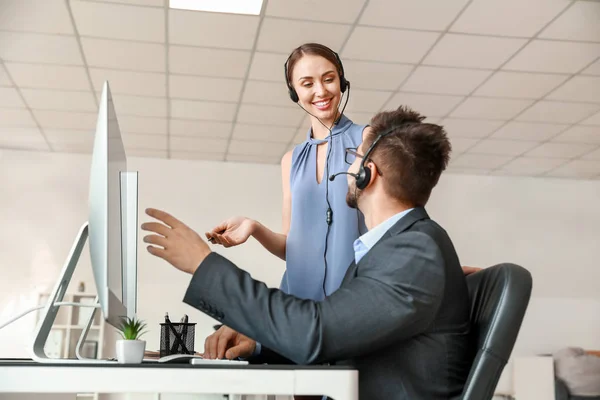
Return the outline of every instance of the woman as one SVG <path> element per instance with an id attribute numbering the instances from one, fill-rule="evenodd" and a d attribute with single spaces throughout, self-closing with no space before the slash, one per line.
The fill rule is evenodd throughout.
<path id="1" fill-rule="evenodd" d="M 207 238 L 213 242 L 227 247 L 242 244 L 252 235 L 273 254 L 286 261 L 286 270 L 281 283 L 281 290 L 304 299 L 321 300 L 335 291 L 340 285 L 347 268 L 354 258 L 353 241 L 366 231 L 357 211 L 346 205 L 347 179 L 328 180 L 330 174 L 348 170 L 344 158 L 346 148 L 355 148 L 360 145 L 365 126 L 354 124 L 339 111 L 343 95 L 348 96 L 349 88 L 340 59 L 334 51 L 320 44 L 309 43 L 296 48 L 289 57 L 285 65 L 285 76 L 290 96 L 311 117 L 311 127 L 308 131 L 306 140 L 284 155 L 281 163 L 283 194 L 283 227 L 281 233 L 274 232 L 257 221 L 244 217 L 234 217 L 225 221 L 206 234 Z"/>

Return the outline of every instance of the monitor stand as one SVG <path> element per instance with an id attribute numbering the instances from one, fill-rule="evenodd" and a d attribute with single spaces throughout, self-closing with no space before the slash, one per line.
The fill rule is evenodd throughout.
<path id="1" fill-rule="evenodd" d="M 44 349 L 48 337 L 60 307 L 57 303 L 60 303 L 63 299 L 81 255 L 84 246 L 88 237 L 88 223 L 86 222 L 81 227 L 69 254 L 68 258 L 60 274 L 58 282 L 53 289 L 36 330 L 32 347 L 32 360 L 42 363 L 56 363 L 61 364 L 74 363 L 106 363 L 115 361 L 91 359 L 75 359 L 53 358 L 48 357 Z M 77 347 L 77 353 L 79 357 L 79 350 L 86 336 L 93 319 L 96 309 L 100 307 L 97 297 L 96 304 L 89 321 L 80 338 Z"/>

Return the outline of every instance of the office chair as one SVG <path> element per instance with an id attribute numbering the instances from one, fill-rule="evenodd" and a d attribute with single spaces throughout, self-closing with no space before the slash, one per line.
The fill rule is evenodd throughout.
<path id="1" fill-rule="evenodd" d="M 514 264 L 504 263 L 487 268 L 467 276 L 467 282 L 471 305 L 471 339 L 476 345 L 476 354 L 466 383 L 463 391 L 462 400 L 488 400 L 492 398 L 503 369 L 510 356 L 523 320 L 529 301 L 532 288 L 532 276 L 526 269 Z"/>

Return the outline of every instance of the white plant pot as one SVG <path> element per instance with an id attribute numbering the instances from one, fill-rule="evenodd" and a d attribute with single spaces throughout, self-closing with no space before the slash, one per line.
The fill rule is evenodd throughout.
<path id="1" fill-rule="evenodd" d="M 117 340 L 116 345 L 116 351 L 118 363 L 125 364 L 138 364 L 142 362 L 145 351 L 146 341 L 140 340 Z"/>

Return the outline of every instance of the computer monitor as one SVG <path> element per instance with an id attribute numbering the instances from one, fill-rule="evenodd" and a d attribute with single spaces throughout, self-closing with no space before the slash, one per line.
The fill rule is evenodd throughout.
<path id="1" fill-rule="evenodd" d="M 122 316 L 135 317 L 137 305 L 137 287 L 138 177 L 137 172 L 127 172 L 127 159 L 108 82 L 105 81 L 100 102 L 92 155 L 89 190 L 89 219 L 81 228 L 60 275 L 59 279 L 50 296 L 37 329 L 32 347 L 33 359 L 40 362 L 65 362 L 69 360 L 52 359 L 45 354 L 44 346 L 59 309 L 59 303 L 63 298 L 78 262 L 89 233 L 89 244 L 92 269 L 97 290 L 98 304 L 104 319 L 110 324 L 116 327 L 120 324 Z M 78 348 L 84 340 L 93 318 L 93 313 L 87 326 L 83 331 L 78 344 Z"/>
<path id="2" fill-rule="evenodd" d="M 89 243 L 92 268 L 102 313 L 105 319 L 114 326 L 118 326 L 121 316 L 134 316 L 136 304 L 137 234 L 137 173 L 127 171 L 127 159 L 108 82 L 105 82 L 100 103 L 92 156 L 89 197 Z"/>

